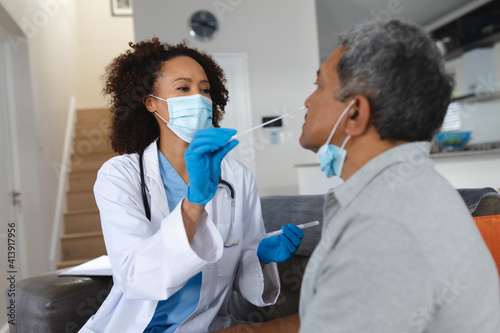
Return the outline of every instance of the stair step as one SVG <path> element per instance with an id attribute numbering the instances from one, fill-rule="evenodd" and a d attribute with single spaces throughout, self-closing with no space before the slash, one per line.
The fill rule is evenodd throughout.
<path id="1" fill-rule="evenodd" d="M 79 210 L 75 210 L 69 211 L 64 214 L 65 226 L 65 233 L 68 234 L 101 231 L 101 226 L 99 213 L 98 209 L 81 209 Z"/>
<path id="2" fill-rule="evenodd" d="M 73 143 L 73 153 L 83 156 L 95 154 L 109 153 L 113 153 L 113 149 L 112 149 L 110 141 L 105 137 L 100 138 L 96 137 L 94 138 L 88 137 L 90 138 L 74 138 Z"/>
<path id="3" fill-rule="evenodd" d="M 117 155 L 116 153 L 98 153 L 90 155 L 84 156 L 79 155 L 75 153 L 71 155 L 71 171 L 88 171 L 95 170 L 95 171 L 99 170 L 102 165 L 108 160 L 113 157 Z"/>
<path id="4" fill-rule="evenodd" d="M 90 258 L 88 257 L 95 258 L 107 253 L 106 250 L 103 237 L 101 232 L 87 232 L 85 233 L 66 234 L 61 237 L 61 244 L 63 261 Z"/>
<path id="5" fill-rule="evenodd" d="M 57 269 L 69 268 L 72 267 L 77 266 L 84 263 L 89 261 L 93 259 L 94 258 L 85 258 L 87 259 L 82 259 L 72 260 L 62 261 L 57 265 Z"/>
<path id="6" fill-rule="evenodd" d="M 93 170 L 91 171 L 73 171 L 69 172 L 68 181 L 69 179 L 69 191 L 74 192 L 81 191 L 79 192 L 86 191 L 93 191 L 93 187 L 96 180 L 97 174 L 97 170 Z"/>
<path id="7" fill-rule="evenodd" d="M 95 129 L 99 130 L 103 132 L 109 132 L 110 127 L 112 118 L 108 117 L 103 117 L 101 118 L 97 118 L 91 121 L 86 121 L 82 122 L 77 120 L 75 124 L 75 131 L 77 130 L 81 130 L 85 129 L 90 130 Z"/>
<path id="8" fill-rule="evenodd" d="M 106 109 L 99 108 L 95 109 L 78 109 L 76 115 L 76 122 L 77 124 L 81 124 L 98 123 L 102 119 L 109 119 L 112 115 L 109 109 Z"/>
<path id="9" fill-rule="evenodd" d="M 95 201 L 94 193 L 91 191 L 74 192 L 70 191 L 67 194 L 67 210 L 70 211 L 74 210 L 91 209 L 97 209 L 97 205 Z"/>
<path id="10" fill-rule="evenodd" d="M 109 137 L 109 122 L 104 120 L 96 124 L 92 124 L 76 125 L 74 130 L 73 139 L 85 139 L 90 140 L 94 142 L 97 140 L 107 140 Z"/>

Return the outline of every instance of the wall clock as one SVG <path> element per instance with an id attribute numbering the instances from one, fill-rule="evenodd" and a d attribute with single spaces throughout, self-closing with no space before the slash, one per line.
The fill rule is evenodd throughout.
<path id="1" fill-rule="evenodd" d="M 215 16 L 210 12 L 205 10 L 201 10 L 194 13 L 191 17 L 189 23 L 190 31 L 190 35 L 198 40 L 203 41 L 207 41 L 213 39 L 216 34 L 218 30 L 218 22 Z"/>

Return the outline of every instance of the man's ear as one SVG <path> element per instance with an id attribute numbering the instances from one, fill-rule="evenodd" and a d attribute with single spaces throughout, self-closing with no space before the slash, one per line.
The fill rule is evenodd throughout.
<path id="1" fill-rule="evenodd" d="M 145 105 L 149 112 L 153 112 L 152 113 L 156 111 L 155 99 L 152 97 L 148 95 L 146 95 L 143 99 L 143 104 Z"/>
<path id="2" fill-rule="evenodd" d="M 361 95 L 354 96 L 355 101 L 353 105 L 347 115 L 347 122 L 345 131 L 348 135 L 355 136 L 359 136 L 365 133 L 371 125 L 371 108 L 370 104 L 368 100 L 365 96 Z"/>

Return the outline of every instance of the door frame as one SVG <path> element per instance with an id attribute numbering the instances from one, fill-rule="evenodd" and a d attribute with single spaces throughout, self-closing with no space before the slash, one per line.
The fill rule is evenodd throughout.
<path id="1" fill-rule="evenodd" d="M 11 62 L 11 58 L 8 43 L 2 39 L 0 33 L 0 111 L 2 114 L 2 133 L 1 137 L 3 146 L 1 159 L 6 168 L 8 201 L 7 206 L 9 211 L 2 214 L 8 220 L 3 223 L 0 232 L 0 244 L 2 251 L 6 256 L 1 258 L 6 269 L 3 273 L 7 276 L 13 276 L 17 282 L 20 280 L 24 271 L 25 261 L 23 257 L 26 252 L 18 240 L 23 239 L 22 231 L 22 215 L 15 202 L 14 193 L 19 193 L 20 189 L 19 185 L 20 175 L 16 166 L 16 158 L 14 153 L 17 136 L 12 125 L 16 122 L 11 107 L 12 97 L 12 78 L 9 69 Z M 8 329 L 7 312 L 4 308 L 1 312 L 2 316 L 0 320 L 0 332 L 4 332 Z M 10 282 L 3 278 L 2 281 L 2 290 L 6 290 L 9 286 Z M 5 304 L 6 296 L 3 292 L 1 298 L 1 303 Z M 10 251 L 9 245 L 13 246 L 14 251 Z M 13 257 L 9 253 L 14 253 Z M 13 262 L 13 266 L 9 265 Z"/>
<path id="2" fill-rule="evenodd" d="M 12 175 L 12 191 L 18 193 L 22 193 L 23 184 L 22 183 L 22 177 L 20 172 L 19 139 L 17 115 L 15 111 L 15 104 L 14 77 L 11 70 L 13 63 L 13 55 L 11 46 L 6 42 L 2 42 L 2 46 L 0 50 L 3 54 L 4 58 L 3 69 L 5 74 L 4 81 L 6 89 L 4 107 L 9 129 L 8 136 L 8 143 L 11 177 Z M 26 242 L 20 242 L 18 245 L 19 251 L 18 255 L 19 271 L 19 277 L 29 275 L 29 267 L 26 258 Z M 20 208 L 21 203 L 20 200 L 14 208 L 14 217 L 17 222 L 17 226 L 16 235 L 18 239 L 26 239 L 25 236 L 23 214 Z"/>

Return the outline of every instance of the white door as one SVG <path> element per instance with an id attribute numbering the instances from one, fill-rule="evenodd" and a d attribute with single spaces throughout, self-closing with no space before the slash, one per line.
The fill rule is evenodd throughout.
<path id="1" fill-rule="evenodd" d="M 3 275 L 0 279 L 0 304 L 2 304 L 0 314 L 0 330 L 7 322 L 7 312 L 5 290 L 9 289 L 9 293 L 15 292 L 15 288 L 10 288 L 11 282 L 15 282 L 18 277 L 17 270 L 17 264 L 15 256 L 16 243 L 15 234 L 17 226 L 14 203 L 13 176 L 10 140 L 9 119 L 7 112 L 7 86 L 5 68 L 5 43 L 0 39 L 0 144 L 0 214 L 2 218 L 0 225 L 0 253 L 2 253 L 0 260 L 0 271 Z M 12 308 L 11 311 L 16 311 Z"/>
<path id="2" fill-rule="evenodd" d="M 212 56 L 224 71 L 227 81 L 226 87 L 229 92 L 229 101 L 225 109 L 225 115 L 220 127 L 233 128 L 240 132 L 251 127 L 251 113 L 249 89 L 249 83 L 247 61 L 247 57 L 245 53 L 216 53 Z M 255 175 L 255 168 L 254 153 L 252 135 L 247 135 L 239 139 L 240 144 L 228 154 L 233 158 L 241 162 Z"/>

